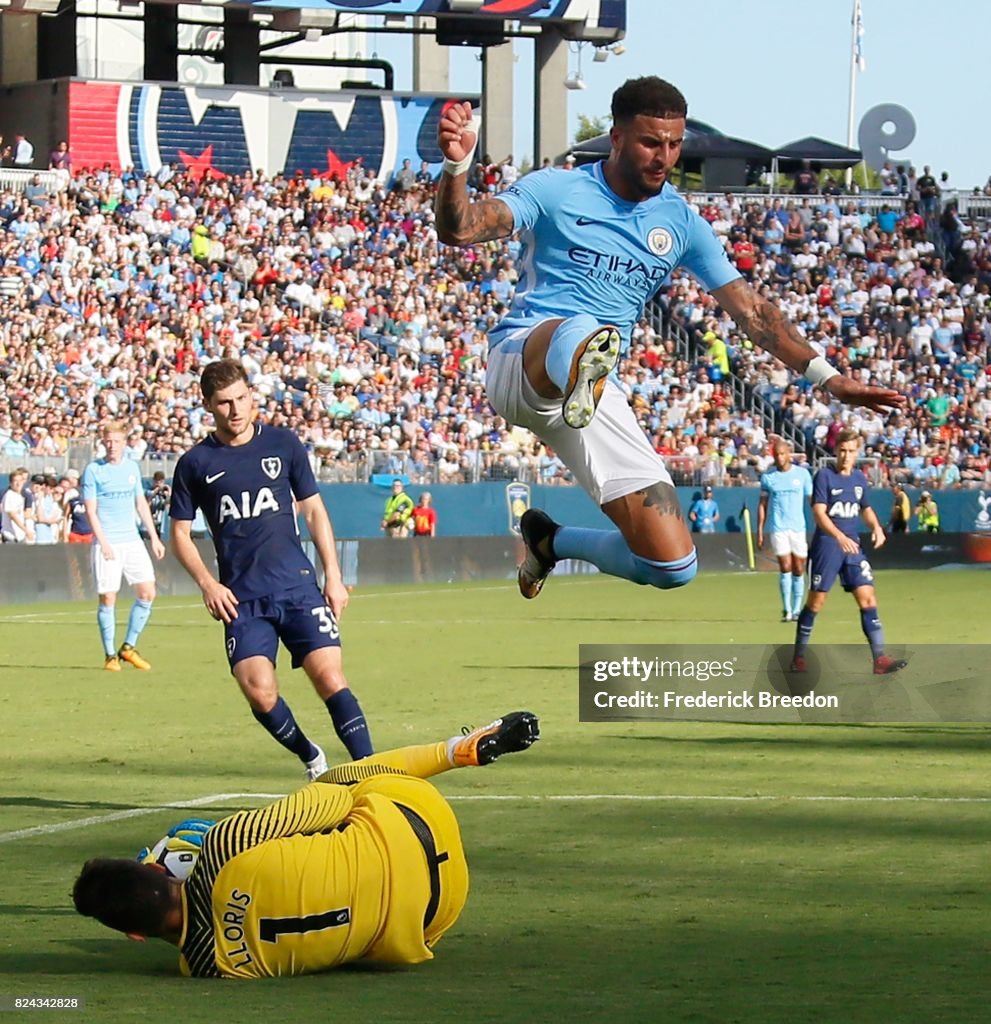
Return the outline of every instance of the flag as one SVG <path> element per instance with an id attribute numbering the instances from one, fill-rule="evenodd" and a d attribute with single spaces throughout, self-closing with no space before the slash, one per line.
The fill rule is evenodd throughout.
<path id="1" fill-rule="evenodd" d="M 853 22 L 854 30 L 854 56 L 859 71 L 863 72 L 865 69 L 865 61 L 862 43 L 864 31 L 861 0 L 854 0 Z"/>

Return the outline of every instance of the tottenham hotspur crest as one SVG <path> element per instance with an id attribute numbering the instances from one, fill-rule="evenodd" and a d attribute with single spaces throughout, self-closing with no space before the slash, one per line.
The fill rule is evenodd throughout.
<path id="1" fill-rule="evenodd" d="M 281 458 L 277 457 L 268 457 L 261 459 L 261 467 L 263 471 L 270 479 L 274 480 L 278 478 L 281 472 L 282 467 Z"/>
<path id="2" fill-rule="evenodd" d="M 863 488 L 860 486 L 855 486 L 854 491 L 856 499 L 858 502 L 861 500 L 863 493 Z"/>

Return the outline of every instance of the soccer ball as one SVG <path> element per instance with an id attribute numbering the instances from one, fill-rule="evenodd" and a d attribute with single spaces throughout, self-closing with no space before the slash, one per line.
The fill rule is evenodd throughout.
<path id="1" fill-rule="evenodd" d="M 193 870 L 198 859 L 206 832 L 213 826 L 214 822 L 201 819 L 188 819 L 174 826 L 156 843 L 151 847 L 144 847 L 138 854 L 136 859 L 142 864 L 154 864 L 162 867 L 168 876 L 184 881 Z"/>

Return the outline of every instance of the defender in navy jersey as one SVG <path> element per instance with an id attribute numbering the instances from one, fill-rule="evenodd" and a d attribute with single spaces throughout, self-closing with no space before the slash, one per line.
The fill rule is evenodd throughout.
<path id="1" fill-rule="evenodd" d="M 278 691 L 275 666 L 280 639 L 290 652 L 293 667 L 302 667 L 325 702 L 339 737 L 354 760 L 373 753 L 366 721 L 344 675 L 338 621 L 349 600 L 337 560 L 332 527 L 302 444 L 292 431 L 254 423 L 252 394 L 242 365 L 222 359 L 205 368 L 200 383 L 205 407 L 214 415 L 216 430 L 182 457 L 176 467 L 170 511 L 173 520 L 172 547 L 178 559 L 200 587 L 208 611 L 224 624 L 228 662 L 257 720 L 304 763 L 308 777 L 315 778 L 328 769 L 323 750 L 303 733 Z M 197 509 L 202 509 L 213 537 L 220 579 L 207 569 L 190 535 Z M 324 571 L 325 583 L 321 593 L 314 567 L 301 547 L 295 509 L 304 517 Z"/>
<path id="2" fill-rule="evenodd" d="M 518 571 L 522 596 L 535 598 L 559 558 L 590 560 L 603 572 L 660 588 L 680 587 L 695 577 L 696 552 L 667 469 L 642 432 L 620 386 L 611 376 L 645 307 L 678 265 L 691 271 L 754 341 L 842 401 L 877 408 L 899 407 L 905 400 L 893 390 L 867 387 L 840 374 L 816 354 L 773 302 L 761 297 L 741 278 L 712 229 L 688 206 L 666 179 L 680 157 L 688 108 L 679 90 L 657 77 L 626 81 L 612 97 L 611 152 L 608 160 L 572 171 L 545 169 L 526 176 L 497 196 L 468 200 L 467 175 L 477 138 L 469 103 L 450 104 L 438 122 L 438 145 L 446 157 L 436 196 L 436 226 L 441 242 L 463 246 L 520 233 L 522 272 L 510 311 L 490 335 L 485 388 L 494 409 L 512 423 L 528 428 L 554 449 L 619 531 L 561 527 L 540 510 L 527 510 L 520 522 L 527 553 Z"/>
<path id="3" fill-rule="evenodd" d="M 805 656 L 817 613 L 823 608 L 828 593 L 837 578 L 853 596 L 860 610 L 862 628 L 871 649 L 875 674 L 889 674 L 905 667 L 906 662 L 886 656 L 884 648 L 884 636 L 877 606 L 873 570 L 860 545 L 859 534 L 861 519 L 870 527 L 874 549 L 880 548 L 887 538 L 868 499 L 869 482 L 863 472 L 855 468 L 861 442 L 859 434 L 852 430 L 843 430 L 838 435 L 835 449 L 836 468 L 822 468 L 814 477 L 811 502 L 816 525 L 809 556 L 810 589 L 805 606 L 798 617 L 792 671 L 804 672 L 806 668 Z"/>

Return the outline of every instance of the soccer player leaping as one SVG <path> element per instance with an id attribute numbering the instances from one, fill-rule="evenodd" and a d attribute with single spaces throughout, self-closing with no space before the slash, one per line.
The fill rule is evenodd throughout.
<path id="1" fill-rule="evenodd" d="M 838 576 L 846 590 L 852 594 L 860 610 L 862 629 L 871 649 L 874 674 L 890 674 L 905 667 L 906 662 L 886 656 L 884 636 L 877 606 L 873 570 L 860 545 L 859 532 L 861 517 L 871 530 L 874 549 L 880 548 L 885 542 L 885 534 L 868 499 L 869 482 L 863 472 L 855 468 L 861 442 L 859 434 L 852 430 L 843 430 L 836 436 L 836 470 L 827 467 L 818 471 L 813 481 L 812 505 L 816 528 L 811 545 L 809 564 L 811 583 L 805 606 L 799 614 L 791 671 L 800 673 L 806 670 L 805 655 L 817 614 L 823 608 L 829 591 Z"/>
<path id="2" fill-rule="evenodd" d="M 200 383 L 204 406 L 215 418 L 215 431 L 180 458 L 176 468 L 170 512 L 173 521 L 172 546 L 176 556 L 201 589 L 204 603 L 212 616 L 224 623 L 228 663 L 258 722 L 302 761 L 311 779 L 328 770 L 324 751 L 305 735 L 279 693 L 275 665 L 280 639 L 290 652 L 294 669 L 301 665 L 328 709 L 338 736 L 354 760 L 370 755 L 373 750 L 365 718 L 344 674 L 338 622 L 350 596 L 341 578 L 331 524 L 302 444 L 291 430 L 255 424 L 253 399 L 243 366 L 231 360 L 219 360 L 205 367 Z M 217 557 L 219 580 L 209 571 L 190 535 L 197 508 L 201 508 L 209 525 Z M 317 586 L 315 569 L 301 547 L 296 518 L 296 506 L 305 520 L 325 573 L 323 592 Z"/>
<path id="3" fill-rule="evenodd" d="M 879 409 L 899 407 L 905 400 L 893 390 L 870 387 L 842 375 L 816 354 L 775 304 L 757 295 L 730 262 L 718 237 L 666 180 L 681 154 L 688 106 L 678 89 L 657 77 L 626 81 L 612 97 L 611 153 L 607 160 L 573 171 L 546 169 L 526 176 L 496 197 L 469 200 L 466 178 L 477 139 L 468 103 L 452 104 L 440 118 L 437 141 L 446 158 L 436 197 L 436 224 L 441 241 L 462 246 L 521 233 L 523 271 L 510 311 L 490 334 L 486 384 L 490 404 L 510 422 L 529 428 L 555 450 L 619 531 L 562 527 L 537 509 L 523 515 L 520 528 L 528 551 L 518 573 L 523 597 L 535 598 L 558 559 L 575 558 L 592 562 L 603 572 L 660 588 L 680 587 L 695 577 L 696 552 L 667 469 L 642 432 L 619 384 L 610 377 L 646 304 L 677 266 L 690 270 L 755 342 L 843 402 Z"/>

